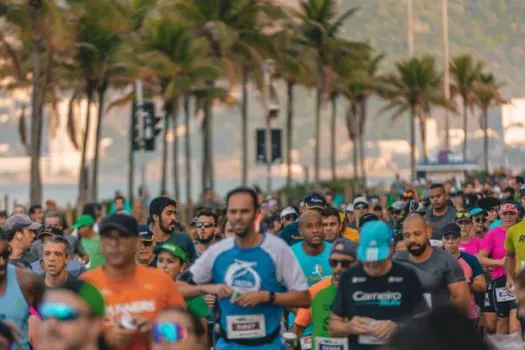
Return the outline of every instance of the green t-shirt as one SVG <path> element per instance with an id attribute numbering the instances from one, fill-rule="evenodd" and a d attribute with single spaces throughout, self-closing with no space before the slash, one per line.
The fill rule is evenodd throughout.
<path id="1" fill-rule="evenodd" d="M 316 293 L 311 302 L 312 316 L 314 323 L 312 332 L 313 342 L 313 347 L 315 350 L 315 337 L 330 337 L 330 334 L 328 330 L 328 324 L 331 317 L 332 312 L 331 308 L 337 292 L 337 288 L 331 283 L 326 287 L 321 289 Z"/>
<path id="2" fill-rule="evenodd" d="M 81 244 L 89 257 L 89 261 L 86 265 L 86 270 L 91 270 L 96 268 L 102 265 L 106 262 L 101 252 L 100 245 L 100 237 L 101 236 L 97 235 L 93 238 L 89 239 L 85 238 L 81 238 Z"/>
<path id="3" fill-rule="evenodd" d="M 507 229 L 507 234 L 506 236 L 505 247 L 508 253 L 514 253 L 516 257 L 516 273 L 518 273 L 525 268 L 525 220 L 522 221 L 514 225 Z"/>
<path id="4" fill-rule="evenodd" d="M 207 318 L 209 315 L 208 307 L 202 295 L 198 297 L 194 298 L 187 301 L 186 302 L 186 308 L 198 317 L 199 319 L 203 318 Z"/>

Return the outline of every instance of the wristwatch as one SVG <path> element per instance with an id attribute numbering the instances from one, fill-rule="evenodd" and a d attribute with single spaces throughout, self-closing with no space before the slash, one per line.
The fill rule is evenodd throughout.
<path id="1" fill-rule="evenodd" d="M 276 293 L 272 291 L 270 291 L 269 294 L 269 300 L 268 302 L 272 304 L 274 304 L 276 295 Z"/>

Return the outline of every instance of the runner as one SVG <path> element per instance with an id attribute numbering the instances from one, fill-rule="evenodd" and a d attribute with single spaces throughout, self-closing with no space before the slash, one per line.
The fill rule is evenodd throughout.
<path id="1" fill-rule="evenodd" d="M 292 207 L 287 207 L 282 210 L 280 214 L 281 222 L 283 226 L 283 228 L 297 221 L 298 217 L 298 214 L 296 210 Z"/>
<path id="2" fill-rule="evenodd" d="M 80 240 L 78 237 L 71 235 L 64 235 L 63 231 L 64 227 L 63 220 L 59 212 L 55 210 L 52 210 L 45 213 L 44 220 L 44 228 L 54 228 L 60 230 L 66 239 L 68 240 L 71 251 L 69 254 L 72 259 L 79 259 L 84 262 L 88 262 L 89 258 L 80 242 Z M 42 243 L 39 239 L 33 243 L 32 252 L 38 259 L 42 259 Z"/>
<path id="3" fill-rule="evenodd" d="M 84 281 L 91 283 L 99 289 L 104 297 L 106 308 L 106 317 L 105 332 L 107 340 L 112 348 L 133 350 L 147 349 L 149 344 L 148 337 L 149 326 L 157 314 L 163 309 L 170 306 L 185 306 L 184 300 L 171 278 L 161 271 L 152 268 L 144 267 L 135 263 L 135 256 L 138 244 L 138 223 L 131 215 L 115 213 L 105 218 L 100 222 L 101 250 L 106 260 L 106 264 L 87 272 L 81 276 Z"/>
<path id="4" fill-rule="evenodd" d="M 478 201 L 478 206 L 487 212 L 487 226 L 486 224 L 487 229 L 495 222 L 499 219 L 498 217 L 498 213 L 499 207 L 501 203 L 499 199 L 492 197 L 487 197 Z"/>
<path id="5" fill-rule="evenodd" d="M 349 269 L 341 276 L 332 308 L 333 313 L 328 328 L 332 337 L 348 337 L 349 348 L 353 350 L 370 349 L 377 349 L 386 343 L 390 337 L 399 326 L 399 322 L 425 309 L 425 305 L 423 297 L 423 288 L 416 274 L 410 269 L 392 261 L 392 232 L 389 226 L 381 220 L 365 223 L 361 228 L 361 239 L 357 252 L 357 258 L 363 263 Z M 343 344 L 338 344 L 338 349 L 344 349 Z"/>
<path id="6" fill-rule="evenodd" d="M 506 289 L 506 273 L 505 269 L 507 252 L 505 248 L 505 243 L 507 234 L 506 231 L 509 227 L 516 223 L 519 211 L 513 202 L 505 202 L 500 206 L 499 213 L 501 220 L 501 224 L 493 229 L 487 232 L 482 242 L 479 258 L 482 265 L 487 268 L 491 268 L 491 279 L 488 306 L 484 314 L 486 330 L 490 333 L 507 334 L 511 328 L 515 327 L 515 320 L 516 310 L 511 310 L 514 304 L 515 297 Z"/>
<path id="7" fill-rule="evenodd" d="M 303 201 L 302 209 L 301 213 L 311 210 L 315 211 L 320 212 L 326 207 L 326 202 L 324 198 L 321 194 L 315 192 L 306 196 Z M 284 229 L 280 232 L 279 236 L 284 240 L 291 246 L 297 243 L 302 241 L 302 237 L 299 232 L 299 226 L 298 222 L 294 222 L 283 228 Z"/>
<path id="8" fill-rule="evenodd" d="M 169 242 L 155 248 L 155 252 L 158 256 L 157 268 L 166 273 L 176 282 L 178 276 L 186 270 L 188 262 L 186 253 L 179 247 L 172 243 Z M 207 329 L 208 323 L 207 319 L 209 315 L 208 307 L 201 295 L 186 301 L 186 308 L 196 316 L 198 317 L 205 329 Z"/>
<path id="9" fill-rule="evenodd" d="M 219 338 L 214 349 L 284 349 L 280 336 L 280 324 L 285 307 L 292 308 L 308 306 L 310 301 L 306 279 L 297 260 L 287 245 L 279 238 L 272 235 L 263 235 L 255 232 L 254 222 L 259 208 L 256 191 L 240 186 L 227 194 L 227 215 L 235 233 L 235 237 L 225 239 L 210 247 L 195 263 L 190 269 L 196 283 L 226 283 L 233 291 L 232 297 L 219 300 L 220 317 L 219 326 Z"/>
<path id="10" fill-rule="evenodd" d="M 414 269 L 420 279 L 425 291 L 425 298 L 428 305 L 432 308 L 451 302 L 460 308 L 465 309 L 469 306 L 469 293 L 467 284 L 461 267 L 454 257 L 439 248 L 431 247 L 429 243 L 432 232 L 432 228 L 426 223 L 424 218 L 418 214 L 409 214 L 403 224 L 403 238 L 407 251 L 396 253 L 393 260 Z M 442 236 L 442 231 L 437 235 Z"/>
<path id="11" fill-rule="evenodd" d="M 487 282 L 483 273 L 483 269 L 477 258 L 473 255 L 461 251 L 461 237 L 463 237 L 464 225 L 461 227 L 454 223 L 446 225 L 443 229 L 443 246 L 448 253 L 455 257 L 462 268 L 469 287 L 470 294 L 469 303 L 467 310 L 467 315 L 469 319 L 473 320 L 476 327 L 479 323 L 480 314 L 475 301 L 474 293 L 485 293 L 487 289 Z M 458 216 L 463 213 L 458 212 Z"/>
<path id="12" fill-rule="evenodd" d="M 333 275 L 313 285 L 309 290 L 312 299 L 311 308 L 299 308 L 294 324 L 293 332 L 300 338 L 303 334 L 304 330 L 313 322 L 312 337 L 312 344 L 314 349 L 324 346 L 335 345 L 341 340 L 331 338 L 327 327 L 331 314 L 330 310 L 334 300 L 339 282 L 344 271 L 353 266 L 357 263 L 357 244 L 345 238 L 340 238 L 333 242 L 329 261 L 333 271 Z"/>
<path id="13" fill-rule="evenodd" d="M 197 218 L 196 226 L 198 229 L 197 238 L 197 242 L 195 246 L 196 251 L 198 257 L 213 244 L 218 240 L 215 234 L 218 219 L 216 215 L 212 211 L 208 209 L 203 209 L 198 213 Z"/>
<path id="14" fill-rule="evenodd" d="M 99 234 L 95 232 L 94 228 L 95 220 L 89 215 L 85 214 L 78 218 L 74 226 L 77 231 L 81 244 L 86 252 L 89 258 L 86 264 L 86 269 L 90 270 L 94 269 L 106 263 L 103 255 L 101 251 L 101 238 Z"/>
<path id="15" fill-rule="evenodd" d="M 11 264 L 16 264 L 21 266 L 30 268 L 31 263 L 32 263 L 38 259 L 29 251 L 35 238 L 35 231 L 40 229 L 43 225 L 32 221 L 26 214 L 13 214 L 7 221 L 4 227 L 5 232 L 10 248 L 10 253 L 9 260 Z"/>
<path id="16" fill-rule="evenodd" d="M 46 293 L 43 301 L 39 306 L 39 314 L 42 318 L 40 330 L 40 344 L 39 349 L 44 350 L 70 349 L 81 350 L 100 350 L 108 349 L 103 336 L 104 308 L 104 300 L 101 292 L 91 284 L 78 280 L 69 281 L 64 285 L 56 289 L 49 289 Z"/>
<path id="17" fill-rule="evenodd" d="M 481 247 L 481 240 L 478 236 L 474 234 L 472 216 L 469 212 L 465 211 L 458 211 L 456 215 L 456 224 L 460 227 L 461 231 L 459 246 L 460 251 L 472 255 L 477 255 Z"/>
<path id="18" fill-rule="evenodd" d="M 342 217 L 344 218 L 344 215 L 336 208 L 329 207 L 324 209 L 321 213 L 322 218 L 323 230 L 325 237 L 325 241 L 332 242 L 341 237 L 344 237 L 354 242 L 358 242 L 359 238 L 359 232 L 356 230 L 345 226 Z"/>
<path id="19" fill-rule="evenodd" d="M 44 243 L 43 250 L 44 250 L 43 267 L 44 274 L 43 279 L 47 288 L 56 288 L 62 285 L 77 279 L 74 275 L 69 273 L 66 267 L 69 260 L 68 252 L 70 249 L 68 241 L 64 238 L 60 236 L 53 236 Z"/>
<path id="20" fill-rule="evenodd" d="M 6 237 L 1 231 L 0 234 L 0 319 L 11 323 L 17 328 L 21 335 L 20 344 L 20 348 L 24 350 L 31 349 L 28 339 L 28 331 L 29 307 L 35 307 L 40 303 L 44 290 L 44 285 L 37 276 L 28 269 L 20 268 L 8 263 L 11 250 Z"/>
<path id="21" fill-rule="evenodd" d="M 443 185 L 441 184 L 433 184 L 430 188 L 430 200 L 431 206 L 426 213 L 425 218 L 430 224 L 432 230 L 431 234 L 432 236 L 432 240 L 441 241 L 441 237 L 440 233 L 444 226 L 455 221 L 456 214 L 457 210 L 448 203 L 448 195 Z"/>
<path id="22" fill-rule="evenodd" d="M 177 307 L 173 307 L 161 311 L 155 320 L 151 333 L 151 350 L 163 350 L 167 349 L 174 350 L 203 350 L 208 349 L 205 336 L 205 330 L 195 315 L 188 311 Z"/>
<path id="23" fill-rule="evenodd" d="M 176 201 L 166 197 L 156 197 L 151 203 L 149 207 L 149 212 L 151 223 L 151 229 L 154 234 L 154 238 L 157 246 L 167 242 L 171 242 L 179 246 L 187 253 L 190 264 L 194 261 L 196 257 L 195 247 L 190 237 L 182 232 L 175 232 L 177 216 L 176 215 Z"/>
<path id="24" fill-rule="evenodd" d="M 349 225 L 351 228 L 358 229 L 359 227 L 359 220 L 361 216 L 367 213 L 369 209 L 369 205 L 368 200 L 364 197 L 359 197 L 355 198 L 352 204 L 353 209 L 354 213 L 355 221 Z"/>
<path id="25" fill-rule="evenodd" d="M 525 266 L 525 219 L 522 218 L 520 222 L 508 228 L 505 243 L 505 248 L 507 252 L 506 264 L 507 280 L 507 289 L 512 291 L 513 289 L 515 277 Z"/>
<path id="26" fill-rule="evenodd" d="M 487 219 L 487 212 L 484 210 L 478 207 L 472 209 L 468 212 L 471 214 L 473 222 L 472 231 L 472 236 L 476 236 L 477 237 L 481 240 L 484 236 L 487 230 L 487 225 L 486 227 Z"/>
<path id="27" fill-rule="evenodd" d="M 154 253 L 155 243 L 153 233 L 150 229 L 148 225 L 142 224 L 138 226 L 139 234 L 139 241 L 137 251 L 135 258 L 137 264 L 149 267 L 157 267 L 157 261 L 156 257 Z"/>

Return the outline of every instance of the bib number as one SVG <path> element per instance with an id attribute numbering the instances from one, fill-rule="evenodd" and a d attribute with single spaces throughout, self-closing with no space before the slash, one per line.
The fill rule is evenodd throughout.
<path id="1" fill-rule="evenodd" d="M 312 337 L 310 336 L 306 336 L 301 338 L 300 339 L 301 350 L 308 350 L 312 349 Z"/>
<path id="2" fill-rule="evenodd" d="M 512 293 L 508 291 L 506 287 L 500 287 L 502 288 L 497 288 L 495 289 L 496 295 L 496 300 L 499 302 L 505 302 L 515 300 L 515 297 Z"/>
<path id="3" fill-rule="evenodd" d="M 229 339 L 243 339 L 258 338 L 266 336 L 266 332 L 264 319 L 264 315 L 245 315 L 241 316 L 227 316 L 227 335 Z"/>
<path id="4" fill-rule="evenodd" d="M 358 343 L 364 345 L 381 345 L 386 344 L 386 341 L 373 336 L 361 335 L 359 335 L 358 338 Z"/>
<path id="5" fill-rule="evenodd" d="M 316 345 L 315 350 L 349 350 L 348 338 L 332 338 L 320 337 L 316 337 L 315 339 L 315 343 Z"/>

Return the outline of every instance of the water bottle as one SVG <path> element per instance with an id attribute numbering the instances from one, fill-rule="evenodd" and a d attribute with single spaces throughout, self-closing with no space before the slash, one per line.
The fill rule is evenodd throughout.
<path id="1" fill-rule="evenodd" d="M 296 349 L 297 337 L 294 333 L 290 332 L 285 332 L 282 334 L 282 338 L 285 344 L 287 350 L 294 350 Z"/>

